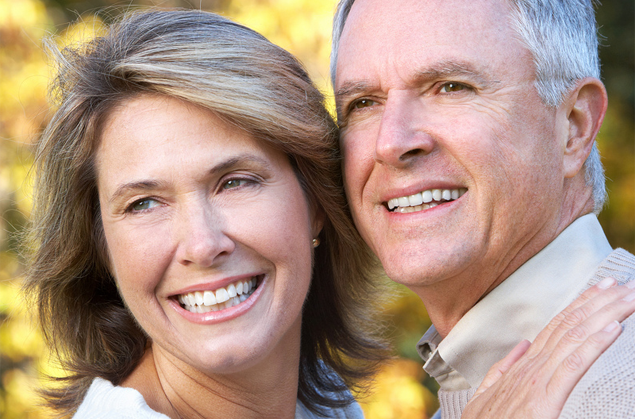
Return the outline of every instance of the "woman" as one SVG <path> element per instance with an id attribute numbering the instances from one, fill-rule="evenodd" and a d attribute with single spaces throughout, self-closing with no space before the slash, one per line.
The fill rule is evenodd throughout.
<path id="1" fill-rule="evenodd" d="M 36 249 L 29 276 L 47 339 L 73 374 L 48 398 L 55 407 L 69 414 L 79 406 L 95 376 L 140 391 L 150 407 L 174 417 L 193 415 L 198 399 L 219 408 L 225 417 L 292 417 L 298 400 L 310 411 L 335 415 L 353 400 L 346 387 L 371 374 L 384 355 L 384 345 L 369 332 L 376 327 L 371 314 L 373 260 L 349 220 L 341 187 L 336 126 L 322 104 L 323 98 L 294 58 L 253 31 L 208 12 L 143 12 L 112 26 L 107 35 L 57 57 L 60 68 L 54 89 L 61 104 L 38 144 L 34 227 Z M 162 395 L 163 390 L 183 402 L 185 407 Z M 236 389 L 249 400 L 235 400 L 232 391 Z M 311 266 L 315 280 L 310 288 Z"/>
<path id="2" fill-rule="evenodd" d="M 141 12 L 113 25 L 105 36 L 58 56 L 59 72 L 54 89 L 61 104 L 38 144 L 32 259 L 26 285 L 36 302 L 46 338 L 71 375 L 47 394 L 49 403 L 67 417 L 217 417 L 255 418 L 362 417 L 348 390 L 370 375 L 385 356 L 384 344 L 371 333 L 376 327 L 372 314 L 374 261 L 350 222 L 341 185 L 336 127 L 322 104 L 323 99 L 295 59 L 254 32 L 209 12 Z M 547 378 L 554 374 L 538 351 L 554 342 L 573 351 L 577 347 L 558 341 L 570 325 L 553 326 L 534 347 L 531 358 L 525 357 L 499 381 L 495 375 L 517 359 L 525 345 L 494 371 L 492 390 L 481 393 L 470 417 L 486 417 L 481 406 L 491 398 L 506 399 L 497 389 L 529 368 Z M 623 295 L 623 289 L 616 288 L 587 302 L 583 311 L 592 312 Z M 609 322 L 606 315 L 589 317 L 604 348 L 619 332 L 601 332 L 598 324 Z M 581 374 L 565 374 L 568 384 Z M 588 299 L 600 291 L 595 288 L 584 296 Z"/>

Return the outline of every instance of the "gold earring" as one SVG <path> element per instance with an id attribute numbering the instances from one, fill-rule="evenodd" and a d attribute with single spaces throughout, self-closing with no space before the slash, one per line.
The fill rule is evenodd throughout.
<path id="1" fill-rule="evenodd" d="M 312 240 L 312 244 L 314 248 L 318 247 L 320 243 L 320 242 L 319 238 L 315 238 Z"/>

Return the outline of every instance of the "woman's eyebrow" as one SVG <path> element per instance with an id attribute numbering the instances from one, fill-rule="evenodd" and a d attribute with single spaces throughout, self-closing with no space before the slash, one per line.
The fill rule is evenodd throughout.
<path id="1" fill-rule="evenodd" d="M 159 189 L 161 186 L 161 182 L 156 181 L 152 180 L 141 180 L 137 181 L 125 183 L 117 187 L 117 188 L 109 200 L 110 204 L 123 196 L 127 195 L 131 191 L 140 191 L 144 190 L 147 191 Z"/>
<path id="2" fill-rule="evenodd" d="M 270 169 L 271 164 L 268 160 L 256 155 L 248 153 L 236 155 L 215 165 L 208 171 L 208 175 L 212 175 L 221 172 L 227 171 L 237 166 L 246 165 L 251 166 L 255 165 Z M 109 200 L 111 203 L 116 200 L 132 191 L 147 191 L 159 189 L 165 185 L 161 181 L 147 179 L 129 182 L 119 185 Z"/>

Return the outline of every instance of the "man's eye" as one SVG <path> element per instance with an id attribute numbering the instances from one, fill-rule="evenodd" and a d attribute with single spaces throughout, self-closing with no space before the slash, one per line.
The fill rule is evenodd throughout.
<path id="1" fill-rule="evenodd" d="M 443 93 L 448 93 L 461 91 L 470 89 L 465 84 L 454 82 L 446 82 L 448 83 L 443 84 L 440 90 Z"/>
<path id="2" fill-rule="evenodd" d="M 138 212 L 150 209 L 156 207 L 160 205 L 158 201 L 152 199 L 146 198 L 148 199 L 144 199 L 137 201 L 130 205 L 129 210 L 133 212 Z"/>
<path id="3" fill-rule="evenodd" d="M 239 187 L 245 185 L 248 181 L 244 179 L 233 179 L 225 182 L 222 186 L 223 189 L 231 189 Z"/>
<path id="4" fill-rule="evenodd" d="M 376 102 L 372 100 L 368 99 L 362 99 L 355 101 L 352 106 L 353 109 L 360 109 L 369 107 L 374 105 Z"/>

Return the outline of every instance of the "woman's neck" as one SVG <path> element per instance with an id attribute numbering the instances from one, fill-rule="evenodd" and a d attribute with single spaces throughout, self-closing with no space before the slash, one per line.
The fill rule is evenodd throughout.
<path id="1" fill-rule="evenodd" d="M 276 355 L 254 367 L 240 373 L 209 376 L 193 368 L 153 345 L 146 352 L 140 363 L 130 376 L 123 382 L 121 386 L 134 388 L 140 392 L 151 409 L 165 414 L 173 419 L 184 418 L 194 418 L 209 419 L 233 417 L 246 418 L 261 418 L 290 419 L 294 418 L 297 395 L 298 380 L 299 349 L 295 351 L 298 355 L 295 359 Z"/>

